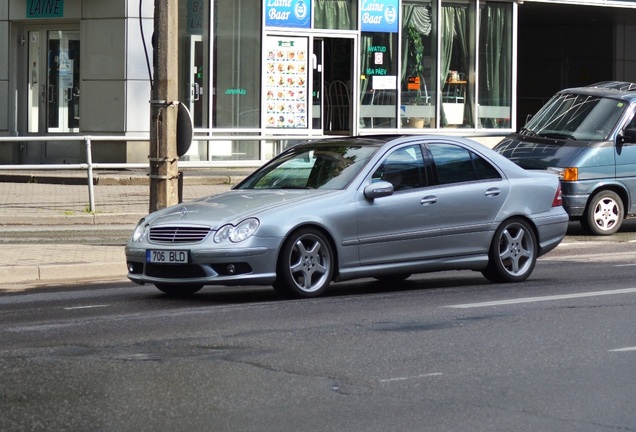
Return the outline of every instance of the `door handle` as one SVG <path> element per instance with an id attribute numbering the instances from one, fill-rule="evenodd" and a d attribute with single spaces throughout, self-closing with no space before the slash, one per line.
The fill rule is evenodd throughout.
<path id="1" fill-rule="evenodd" d="M 499 188 L 490 188 L 485 192 L 485 196 L 490 197 L 500 196 L 501 191 Z"/>
<path id="2" fill-rule="evenodd" d="M 423 205 L 430 205 L 435 204 L 438 202 L 438 198 L 435 196 L 427 196 L 423 198 L 422 198 L 420 202 Z"/>

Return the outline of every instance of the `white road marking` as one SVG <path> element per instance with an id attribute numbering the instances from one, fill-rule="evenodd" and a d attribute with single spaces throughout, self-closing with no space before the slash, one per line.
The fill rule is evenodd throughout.
<path id="1" fill-rule="evenodd" d="M 613 265 L 616 267 L 621 267 L 636 266 L 636 263 L 631 263 L 633 264 L 619 264 Z"/>
<path id="2" fill-rule="evenodd" d="M 621 348 L 610 350 L 608 351 L 611 352 L 623 352 L 636 351 L 636 347 L 624 347 L 626 348 Z"/>
<path id="3" fill-rule="evenodd" d="M 405 381 L 407 380 L 418 379 L 435 376 L 439 376 L 444 375 L 441 373 L 431 373 L 427 374 L 419 375 L 415 376 L 401 377 L 382 379 L 378 381 L 382 383 L 388 382 Z"/>
<path id="4" fill-rule="evenodd" d="M 63 308 L 66 310 L 86 309 L 94 308 L 98 308 L 110 306 L 105 304 L 103 305 L 93 305 L 83 306 L 71 307 Z"/>
<path id="5" fill-rule="evenodd" d="M 462 308 L 462 309 L 483 307 L 503 305 L 548 301 L 599 296 L 613 295 L 620 294 L 636 293 L 636 288 L 629 288 L 625 289 L 604 291 L 600 291 L 581 293 L 562 295 L 522 298 L 478 303 L 476 303 L 443 306 L 449 308 Z"/>

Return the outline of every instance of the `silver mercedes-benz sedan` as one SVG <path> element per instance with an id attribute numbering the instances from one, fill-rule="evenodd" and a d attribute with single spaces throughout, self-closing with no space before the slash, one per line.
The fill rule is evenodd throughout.
<path id="1" fill-rule="evenodd" d="M 415 273 L 467 269 L 481 272 L 488 279 L 495 282 L 518 282 L 527 279 L 533 271 L 537 258 L 555 248 L 564 239 L 569 217 L 562 207 L 560 183 L 555 174 L 527 171 L 481 144 L 462 138 L 438 136 L 374 136 L 341 138 L 308 142 L 288 149 L 253 173 L 226 193 L 205 197 L 151 213 L 140 221 L 126 247 L 128 278 L 139 284 L 150 283 L 169 295 L 189 295 L 206 285 L 272 285 L 283 296 L 301 298 L 321 296 L 333 282 L 367 277 L 392 281 L 404 279 Z"/>

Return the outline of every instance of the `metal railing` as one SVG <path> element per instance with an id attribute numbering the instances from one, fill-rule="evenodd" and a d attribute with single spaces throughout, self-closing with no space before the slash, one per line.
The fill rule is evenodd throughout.
<path id="1" fill-rule="evenodd" d="M 13 171 L 26 171 L 81 170 L 86 171 L 89 200 L 89 208 L 91 212 L 95 211 L 94 185 L 93 172 L 97 169 L 149 169 L 149 163 L 92 163 L 92 141 L 107 142 L 134 141 L 149 142 L 149 136 L 120 136 L 84 135 L 51 136 L 44 135 L 42 136 L 20 136 L 0 137 L 0 143 L 7 142 L 21 143 L 26 142 L 84 141 L 86 162 L 73 164 L 22 164 L 16 165 L 0 164 L 0 170 Z M 192 142 L 203 141 L 245 141 L 278 142 L 293 140 L 303 140 L 323 138 L 325 136 L 304 135 L 300 136 L 292 135 L 288 136 L 238 135 L 195 135 Z M 210 168 L 219 167 L 218 162 L 208 161 L 179 161 L 180 168 Z M 251 160 L 236 166 L 251 167 L 255 166 L 255 161 Z M 206 134 L 208 130 L 198 131 Z M 259 160 L 260 164 L 266 160 Z"/>

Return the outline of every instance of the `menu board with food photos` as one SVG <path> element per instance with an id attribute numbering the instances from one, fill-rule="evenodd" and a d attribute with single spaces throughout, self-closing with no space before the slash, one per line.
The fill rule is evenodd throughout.
<path id="1" fill-rule="evenodd" d="M 265 100 L 266 128 L 308 128 L 307 111 L 308 103 L 307 93 L 308 43 L 307 38 L 300 38 L 268 36 L 265 45 L 266 59 L 265 63 L 266 73 L 266 96 Z"/>

